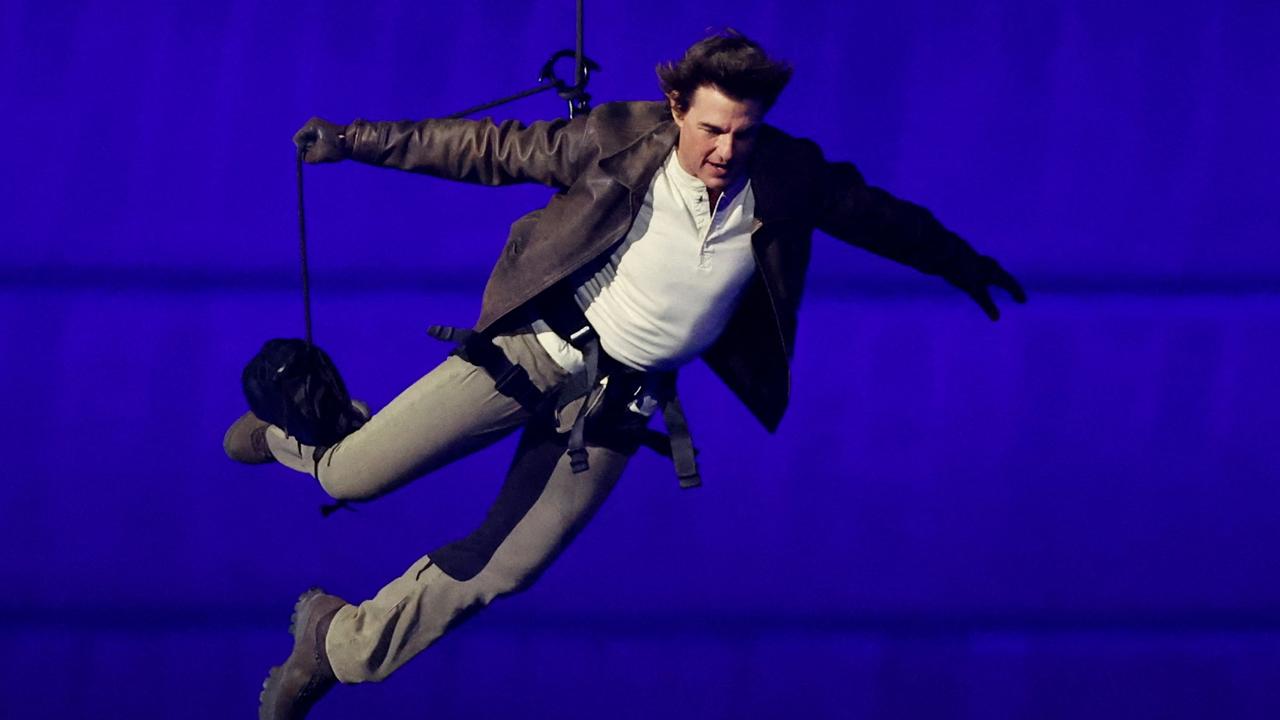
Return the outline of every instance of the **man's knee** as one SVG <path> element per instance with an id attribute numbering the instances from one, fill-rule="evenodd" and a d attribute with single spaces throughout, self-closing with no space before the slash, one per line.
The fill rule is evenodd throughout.
<path id="1" fill-rule="evenodd" d="M 339 501 L 362 501 L 371 500 L 386 492 L 390 483 L 380 482 L 368 472 L 356 472 L 344 467 L 326 467 L 323 458 L 317 467 L 316 478 L 324 492 L 332 498 Z"/>

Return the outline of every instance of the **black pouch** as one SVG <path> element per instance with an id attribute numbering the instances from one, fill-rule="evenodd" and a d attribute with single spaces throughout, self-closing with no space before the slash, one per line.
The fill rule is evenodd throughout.
<path id="1" fill-rule="evenodd" d="M 365 423 L 366 417 L 351 405 L 351 398 L 331 358 L 319 347 L 301 339 L 278 338 L 267 341 L 257 355 L 250 360 L 242 374 L 242 386 L 250 409 L 261 419 L 281 428 L 289 435 L 303 444 L 315 446 L 332 446 Z"/>

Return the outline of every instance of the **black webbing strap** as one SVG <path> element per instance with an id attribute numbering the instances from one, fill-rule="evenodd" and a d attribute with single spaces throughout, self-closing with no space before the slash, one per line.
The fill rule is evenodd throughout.
<path id="1" fill-rule="evenodd" d="M 575 474 L 587 471 L 589 466 L 585 444 L 585 424 L 599 377 L 600 354 L 601 350 L 598 336 L 589 325 L 585 325 L 566 339 L 582 352 L 584 359 L 587 393 L 578 409 L 569 437 L 567 452 L 570 458 L 571 469 Z"/>
<path id="2" fill-rule="evenodd" d="M 672 460 L 681 488 L 686 489 L 698 487 L 702 484 L 696 460 L 698 451 L 693 442 L 687 419 L 676 391 L 676 372 L 662 373 L 653 389 L 661 407 L 666 434 L 650 428 L 645 428 L 640 438 L 640 443 L 657 453 Z"/>
<path id="3" fill-rule="evenodd" d="M 657 395 L 662 405 L 663 419 L 667 432 L 667 438 L 653 430 L 645 430 L 641 443 L 672 459 L 681 487 L 686 489 L 701 486 L 701 481 L 696 462 L 696 454 L 686 416 L 677 398 L 674 373 L 667 373 L 661 380 Z M 599 338 L 572 297 L 558 302 L 544 300 L 538 308 L 544 321 L 561 337 L 583 353 L 588 388 L 594 389 L 600 374 L 599 368 L 603 353 L 599 345 Z M 583 427 L 591 397 L 590 392 L 575 421 L 569 444 L 571 458 L 575 472 L 579 472 L 578 458 L 583 471 L 587 468 L 586 453 L 582 443 Z"/>
<path id="4" fill-rule="evenodd" d="M 524 368 L 510 361 L 501 350 L 486 336 L 469 329 L 447 326 L 432 325 L 427 332 L 434 338 L 442 341 L 455 343 L 457 347 L 455 351 L 459 356 L 486 371 L 493 379 L 498 392 L 515 400 L 532 413 L 538 413 L 544 406 L 546 395 L 534 385 Z"/>
<path id="5" fill-rule="evenodd" d="M 672 393 L 666 400 L 662 409 L 663 421 L 667 431 L 671 456 L 681 488 L 686 489 L 697 487 L 702 484 L 696 461 L 696 452 L 683 408 L 672 387 Z"/>

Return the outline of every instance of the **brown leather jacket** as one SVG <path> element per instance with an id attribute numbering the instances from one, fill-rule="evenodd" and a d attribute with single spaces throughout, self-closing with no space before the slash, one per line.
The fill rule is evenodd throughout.
<path id="1" fill-rule="evenodd" d="M 642 204 L 651 179 L 673 148 L 679 133 L 664 102 L 602 104 L 583 118 L 532 123 L 450 120 L 385 123 L 357 121 L 346 129 L 352 158 L 372 164 L 487 185 L 538 182 L 559 190 L 546 207 L 517 220 L 487 283 L 477 330 L 497 330 L 526 318 L 529 301 L 606 253 L 625 236 Z M 928 211 L 866 184 L 853 164 L 826 162 L 816 144 L 765 126 L 758 137 L 749 171 L 756 203 L 756 225 L 751 242 L 758 269 L 721 337 L 703 355 L 705 361 L 770 431 L 776 429 L 788 404 L 790 366 L 813 229 L 924 271 L 958 282 L 980 256 L 965 242 L 938 223 Z"/>

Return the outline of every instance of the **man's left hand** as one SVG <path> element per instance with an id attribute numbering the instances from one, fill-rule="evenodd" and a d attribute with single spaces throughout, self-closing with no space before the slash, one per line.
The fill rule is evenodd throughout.
<path id="1" fill-rule="evenodd" d="M 962 290 L 977 302 L 992 321 L 999 320 L 1000 312 L 988 289 L 992 286 L 1005 290 L 1013 300 L 1021 304 L 1026 302 L 1027 295 L 1018 281 L 992 258 L 979 255 L 963 276 L 948 278 L 949 282 Z"/>

